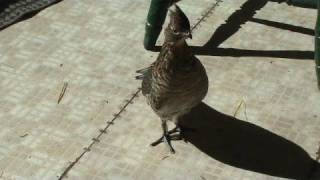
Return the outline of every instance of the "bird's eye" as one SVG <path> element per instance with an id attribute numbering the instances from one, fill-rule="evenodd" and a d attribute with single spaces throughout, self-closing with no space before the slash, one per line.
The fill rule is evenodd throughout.
<path id="1" fill-rule="evenodd" d="M 174 34 L 175 33 L 177 33 L 179 32 L 175 29 L 173 29 Z"/>

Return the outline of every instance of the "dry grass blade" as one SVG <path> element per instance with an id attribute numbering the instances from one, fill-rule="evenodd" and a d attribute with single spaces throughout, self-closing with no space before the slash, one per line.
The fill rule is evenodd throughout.
<path id="1" fill-rule="evenodd" d="M 28 133 L 24 134 L 19 137 L 23 138 L 29 135 Z"/>
<path id="2" fill-rule="evenodd" d="M 66 83 L 65 81 L 63 87 L 59 96 L 58 102 L 57 103 L 59 104 L 64 96 L 68 85 L 67 81 Z"/>
<path id="3" fill-rule="evenodd" d="M 244 102 L 242 99 L 236 109 L 236 111 L 235 111 L 233 116 L 234 116 L 235 118 L 238 113 L 240 109 L 240 108 Z"/>
<path id="4" fill-rule="evenodd" d="M 169 156 L 165 156 L 161 159 L 164 160 L 166 159 L 169 158 Z"/>
<path id="5" fill-rule="evenodd" d="M 244 106 L 244 112 L 246 119 L 247 120 L 248 120 L 247 113 L 246 104 L 244 100 L 245 99 L 242 99 L 236 109 L 236 111 L 235 111 L 233 116 L 236 117 L 242 105 Z"/>
<path id="6" fill-rule="evenodd" d="M 202 180 L 206 180 L 206 178 L 202 176 L 200 176 Z"/>

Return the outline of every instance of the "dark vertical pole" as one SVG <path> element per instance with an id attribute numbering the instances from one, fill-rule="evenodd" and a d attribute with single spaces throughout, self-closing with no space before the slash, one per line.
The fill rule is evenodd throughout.
<path id="1" fill-rule="evenodd" d="M 320 38 L 319 40 L 320 36 L 320 0 L 316 0 L 318 1 L 318 12 L 316 24 L 315 29 L 315 57 L 316 71 L 318 83 L 318 87 L 320 90 Z"/>
<path id="2" fill-rule="evenodd" d="M 172 0 L 151 0 L 151 2 L 147 18 L 145 29 L 144 44 L 144 48 L 148 50 L 152 50 L 154 48 L 159 35 L 162 29 L 162 26 L 165 20 L 168 8 L 171 3 Z"/>

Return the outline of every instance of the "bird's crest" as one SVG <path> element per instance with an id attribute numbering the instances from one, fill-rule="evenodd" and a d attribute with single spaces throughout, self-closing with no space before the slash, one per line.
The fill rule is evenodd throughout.
<path id="1" fill-rule="evenodd" d="M 170 18 L 169 27 L 174 34 L 178 34 L 183 35 L 181 36 L 191 37 L 190 23 L 188 18 L 178 5 L 174 4 L 169 8 L 169 14 Z"/>

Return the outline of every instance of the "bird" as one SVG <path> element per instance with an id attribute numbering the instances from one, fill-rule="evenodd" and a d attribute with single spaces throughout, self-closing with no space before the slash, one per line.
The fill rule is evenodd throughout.
<path id="1" fill-rule="evenodd" d="M 173 3 L 169 8 L 169 14 L 170 18 L 169 23 L 165 30 L 165 39 L 157 59 L 149 67 L 135 71 L 140 74 L 135 78 L 142 80 L 141 89 L 143 94 L 146 98 L 147 102 L 153 110 L 161 119 L 161 125 L 163 133 L 162 137 L 150 144 L 155 146 L 163 142 L 167 145 L 171 153 L 176 153 L 171 143 L 172 140 L 179 140 L 183 139 L 182 135 L 184 128 L 179 125 L 179 118 L 188 112 L 202 101 L 206 95 L 208 90 L 208 79 L 205 68 L 197 57 L 193 54 L 191 49 L 186 42 L 186 39 L 192 38 L 191 29 L 189 20 L 185 14 L 177 4 Z M 169 131 L 167 124 L 168 120 L 176 124 L 175 128 Z"/>

